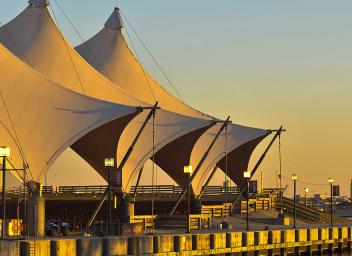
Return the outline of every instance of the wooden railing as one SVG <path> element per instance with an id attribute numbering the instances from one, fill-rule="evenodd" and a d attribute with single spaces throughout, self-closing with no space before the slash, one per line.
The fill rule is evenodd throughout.
<path id="1" fill-rule="evenodd" d="M 206 215 L 212 218 L 222 218 L 230 215 L 231 208 L 231 204 L 229 203 L 221 205 L 202 205 L 201 207 L 201 211 L 202 215 Z"/>
<path id="2" fill-rule="evenodd" d="M 276 202 L 275 198 L 270 198 L 272 197 L 268 198 L 262 198 L 250 199 L 249 202 L 249 212 L 252 212 L 262 210 L 271 210 L 275 208 L 276 206 Z M 240 214 L 243 214 L 247 212 L 247 202 L 244 200 L 242 200 L 240 206 Z"/>
<path id="3" fill-rule="evenodd" d="M 211 226 L 211 222 L 212 218 L 208 215 L 200 214 L 191 214 L 189 221 L 190 223 L 190 229 L 193 230 L 197 230 L 201 229 L 204 223 L 206 224 L 205 226 L 206 228 L 210 228 Z"/>
<path id="4" fill-rule="evenodd" d="M 153 220 L 155 224 L 155 220 L 157 216 L 158 215 L 151 216 L 153 215 L 133 215 L 135 216 L 130 216 L 130 223 L 143 223 L 144 229 L 151 227 L 152 227 L 153 223 Z"/>

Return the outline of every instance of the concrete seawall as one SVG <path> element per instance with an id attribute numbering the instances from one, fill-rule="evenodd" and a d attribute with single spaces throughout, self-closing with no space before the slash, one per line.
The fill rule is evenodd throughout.
<path id="1" fill-rule="evenodd" d="M 11 255 L 32 256 L 34 247 L 37 255 L 47 255 L 56 256 L 67 255 L 78 256 L 82 255 L 93 256 L 128 255 L 213 255 L 221 254 L 240 255 L 281 255 L 306 253 L 310 254 L 315 253 L 329 253 L 336 252 L 351 251 L 352 243 L 352 227 L 333 227 L 330 228 L 292 229 L 282 230 L 274 230 L 239 232 L 226 232 L 187 234 L 161 235 L 147 236 L 92 238 L 46 239 L 36 240 L 35 247 L 31 240 L 20 241 L 20 254 L 0 254 L 1 255 Z M 11 244 L 16 242 L 0 242 L 0 250 L 16 250 L 17 246 Z"/>

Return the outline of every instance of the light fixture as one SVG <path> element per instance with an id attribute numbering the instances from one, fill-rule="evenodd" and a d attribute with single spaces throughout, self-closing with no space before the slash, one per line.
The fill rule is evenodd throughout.
<path id="1" fill-rule="evenodd" d="M 331 185 L 334 181 L 334 180 L 331 176 L 329 179 L 328 177 L 328 181 Z"/>
<path id="2" fill-rule="evenodd" d="M 114 167 L 115 163 L 114 158 L 105 158 L 104 161 L 104 166 L 107 167 Z"/>
<path id="3" fill-rule="evenodd" d="M 10 149 L 9 147 L 1 146 L 0 149 L 0 157 L 9 157 L 10 155 Z"/>
<path id="4" fill-rule="evenodd" d="M 188 166 L 184 166 L 184 173 L 188 173 L 191 174 L 192 172 L 192 166 L 190 165 Z"/>
<path id="5" fill-rule="evenodd" d="M 293 174 L 291 178 L 293 181 L 297 181 L 298 178 L 296 174 Z"/>
<path id="6" fill-rule="evenodd" d="M 307 187 L 308 188 L 304 188 L 304 190 L 307 194 L 309 192 L 309 188 Z"/>
<path id="7" fill-rule="evenodd" d="M 249 179 L 251 177 L 251 173 L 248 171 L 244 171 L 243 176 L 244 178 Z"/>

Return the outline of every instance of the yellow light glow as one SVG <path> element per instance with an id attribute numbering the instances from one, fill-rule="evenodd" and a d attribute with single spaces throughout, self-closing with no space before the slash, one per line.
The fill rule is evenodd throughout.
<path id="1" fill-rule="evenodd" d="M 304 190 L 307 194 L 309 192 L 309 188 L 304 188 Z"/>
<path id="2" fill-rule="evenodd" d="M 115 158 L 106 158 L 105 157 L 104 162 L 105 167 L 114 167 L 115 162 L 114 159 Z"/>
<path id="3" fill-rule="evenodd" d="M 117 198 L 118 197 L 114 196 L 114 209 L 117 209 Z"/>
<path id="4" fill-rule="evenodd" d="M 10 148 L 8 147 L 3 146 L 1 147 L 0 148 L 0 157 L 9 157 L 10 155 Z"/>
<path id="5" fill-rule="evenodd" d="M 296 174 L 293 174 L 292 177 L 291 177 L 293 181 L 297 181 L 298 178 Z"/>
<path id="6" fill-rule="evenodd" d="M 39 196 L 42 197 L 43 186 L 41 183 L 39 186 Z"/>
<path id="7" fill-rule="evenodd" d="M 328 181 L 331 185 L 334 181 L 334 180 L 331 176 L 328 180 Z"/>
<path id="8" fill-rule="evenodd" d="M 251 177 L 251 173 L 248 171 L 244 171 L 243 176 L 245 178 L 250 178 Z"/>
<path id="9" fill-rule="evenodd" d="M 192 173 L 192 166 L 191 165 L 189 166 L 184 166 L 184 173 Z"/>

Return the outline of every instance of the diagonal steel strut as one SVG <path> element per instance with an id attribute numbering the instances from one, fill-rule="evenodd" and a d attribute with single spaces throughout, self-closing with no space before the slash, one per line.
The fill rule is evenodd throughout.
<path id="1" fill-rule="evenodd" d="M 230 122 L 230 115 L 223 123 L 221 127 L 206 151 L 201 159 L 198 164 L 195 170 L 190 179 L 190 181 L 185 189 L 183 189 L 182 193 L 178 199 L 174 207 L 170 213 L 169 214 L 169 215 L 173 215 L 173 214 L 180 203 L 186 194 L 187 192 L 187 186 L 188 188 L 191 184 L 194 178 L 199 171 L 201 167 L 206 159 L 209 153 L 217 140 L 221 133 Z"/>
<path id="2" fill-rule="evenodd" d="M 284 130 L 282 125 L 276 132 L 274 136 L 263 153 L 259 159 L 251 172 L 251 177 L 249 178 L 252 178 L 259 167 L 264 159 L 267 153 L 273 144 L 274 142 Z M 241 186 L 239 193 L 236 198 L 234 202 L 231 207 L 231 213 L 233 209 L 238 202 L 242 195 L 247 189 L 247 184 Z"/>
<path id="3" fill-rule="evenodd" d="M 138 132 L 125 155 L 117 169 L 117 172 L 121 171 L 128 160 L 130 156 L 133 151 L 134 147 L 143 131 L 145 128 L 148 122 L 153 115 L 155 115 L 157 109 L 159 109 L 157 101 L 154 106 L 151 108 L 147 109 L 151 109 L 149 113 L 141 127 Z M 108 190 L 108 187 L 104 192 L 102 197 L 94 211 L 87 223 L 85 228 L 85 232 L 87 232 L 103 204 L 107 197 L 109 188 Z M 145 108 L 140 107 L 136 109 L 141 113 Z"/>

